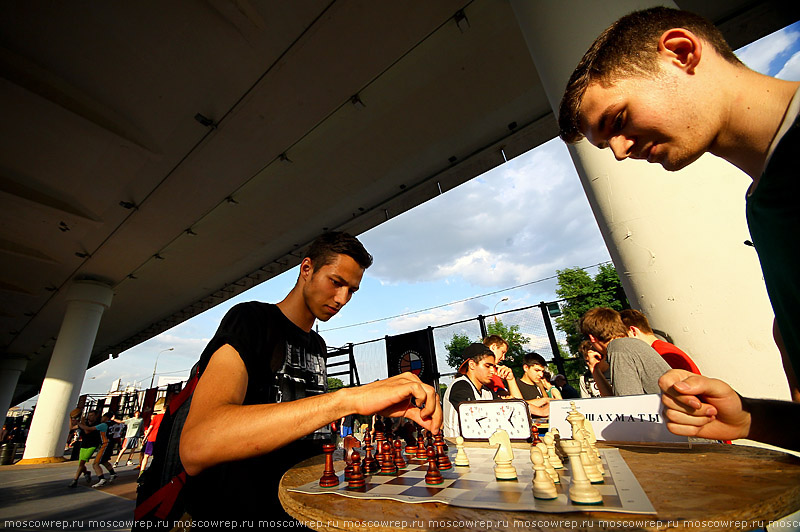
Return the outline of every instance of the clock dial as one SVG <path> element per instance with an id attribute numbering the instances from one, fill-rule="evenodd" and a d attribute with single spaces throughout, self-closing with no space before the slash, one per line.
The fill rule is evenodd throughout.
<path id="1" fill-rule="evenodd" d="M 512 440 L 531 440 L 531 420 L 527 405 L 523 400 L 493 400 L 491 401 L 470 401 L 461 403 L 458 408 L 460 431 L 465 440 L 486 440 L 499 429 L 506 430 Z"/>

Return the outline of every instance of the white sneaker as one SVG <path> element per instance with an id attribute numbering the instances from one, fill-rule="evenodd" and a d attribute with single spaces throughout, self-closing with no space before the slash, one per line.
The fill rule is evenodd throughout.
<path id="1" fill-rule="evenodd" d="M 128 466 L 134 465 L 133 464 L 132 460 L 128 460 L 126 464 Z"/>
<path id="2" fill-rule="evenodd" d="M 112 482 L 117 478 L 117 474 L 115 473 L 113 474 L 111 474 L 108 483 Z"/>
<path id="3" fill-rule="evenodd" d="M 99 488 L 107 484 L 109 482 L 104 478 L 103 478 L 93 485 L 92 484 L 92 488 Z"/>

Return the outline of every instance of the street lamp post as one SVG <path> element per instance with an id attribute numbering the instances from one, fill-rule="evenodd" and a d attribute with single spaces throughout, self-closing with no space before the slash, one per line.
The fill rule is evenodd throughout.
<path id="1" fill-rule="evenodd" d="M 156 357 L 154 367 L 153 373 L 151 378 L 150 389 L 151 387 L 152 389 L 157 369 L 157 365 L 158 359 L 161 353 L 168 351 L 173 351 L 175 347 L 170 347 L 159 352 Z"/>
<path id="2" fill-rule="evenodd" d="M 509 299 L 509 297 L 504 297 L 494 305 L 493 312 L 495 324 L 497 322 L 496 311 L 497 306 L 502 302 L 508 301 Z"/>

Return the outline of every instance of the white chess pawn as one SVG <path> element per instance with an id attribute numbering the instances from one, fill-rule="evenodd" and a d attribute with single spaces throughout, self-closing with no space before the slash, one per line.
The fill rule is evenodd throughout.
<path id="1" fill-rule="evenodd" d="M 469 466 L 469 461 L 467 455 L 465 451 L 464 442 L 464 438 L 460 436 L 456 437 L 457 453 L 454 459 L 454 463 L 456 466 L 467 467 Z"/>
<path id="2" fill-rule="evenodd" d="M 553 429 L 553 430 L 544 435 L 543 440 L 548 449 L 548 458 L 553 468 L 558 469 L 563 469 L 563 464 L 560 458 L 557 453 L 555 445 L 555 437 L 557 433 L 557 429 Z"/>
<path id="3" fill-rule="evenodd" d="M 548 449 L 545 443 L 540 442 L 535 445 L 539 450 L 543 456 L 545 469 L 547 473 L 552 479 L 554 483 L 560 483 L 560 478 L 556 470 L 552 465 L 549 459 L 548 454 Z"/>
<path id="4" fill-rule="evenodd" d="M 580 459 L 587 477 L 594 484 L 603 482 L 603 476 L 597 467 L 593 455 L 590 455 L 590 448 L 585 438 L 585 431 L 582 429 L 577 431 L 574 440 L 580 443 L 581 447 Z"/>
<path id="5" fill-rule="evenodd" d="M 549 500 L 557 498 L 558 493 L 554 483 L 546 470 L 544 457 L 538 447 L 532 447 L 530 453 L 531 459 L 535 473 L 533 484 L 533 494 L 535 498 L 540 499 Z"/>
<path id="6" fill-rule="evenodd" d="M 573 440 L 561 440 L 561 447 L 569 458 L 572 478 L 568 492 L 570 500 L 574 503 L 581 504 L 602 504 L 602 496 L 597 488 L 592 485 L 588 478 L 581 462 L 580 454 L 582 445 L 579 441 Z"/>

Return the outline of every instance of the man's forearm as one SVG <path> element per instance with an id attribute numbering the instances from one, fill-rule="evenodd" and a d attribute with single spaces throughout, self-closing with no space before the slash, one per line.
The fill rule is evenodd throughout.
<path id="1" fill-rule="evenodd" d="M 506 381 L 508 385 L 508 389 L 510 394 L 512 398 L 519 399 L 523 399 L 522 394 L 517 384 L 516 379 L 512 377 Z"/>
<path id="2" fill-rule="evenodd" d="M 614 396 L 614 392 L 610 384 L 603 373 L 598 368 L 597 370 L 593 369 L 592 374 L 601 396 Z"/>
<path id="3" fill-rule="evenodd" d="M 244 459 L 269 453 L 309 434 L 346 414 L 342 399 L 347 389 L 335 392 L 283 403 L 251 405 L 239 405 L 235 404 L 221 405 L 205 413 L 205 421 L 195 423 L 182 433 L 180 448 L 181 458 L 188 473 L 194 474 L 219 463 Z"/>

